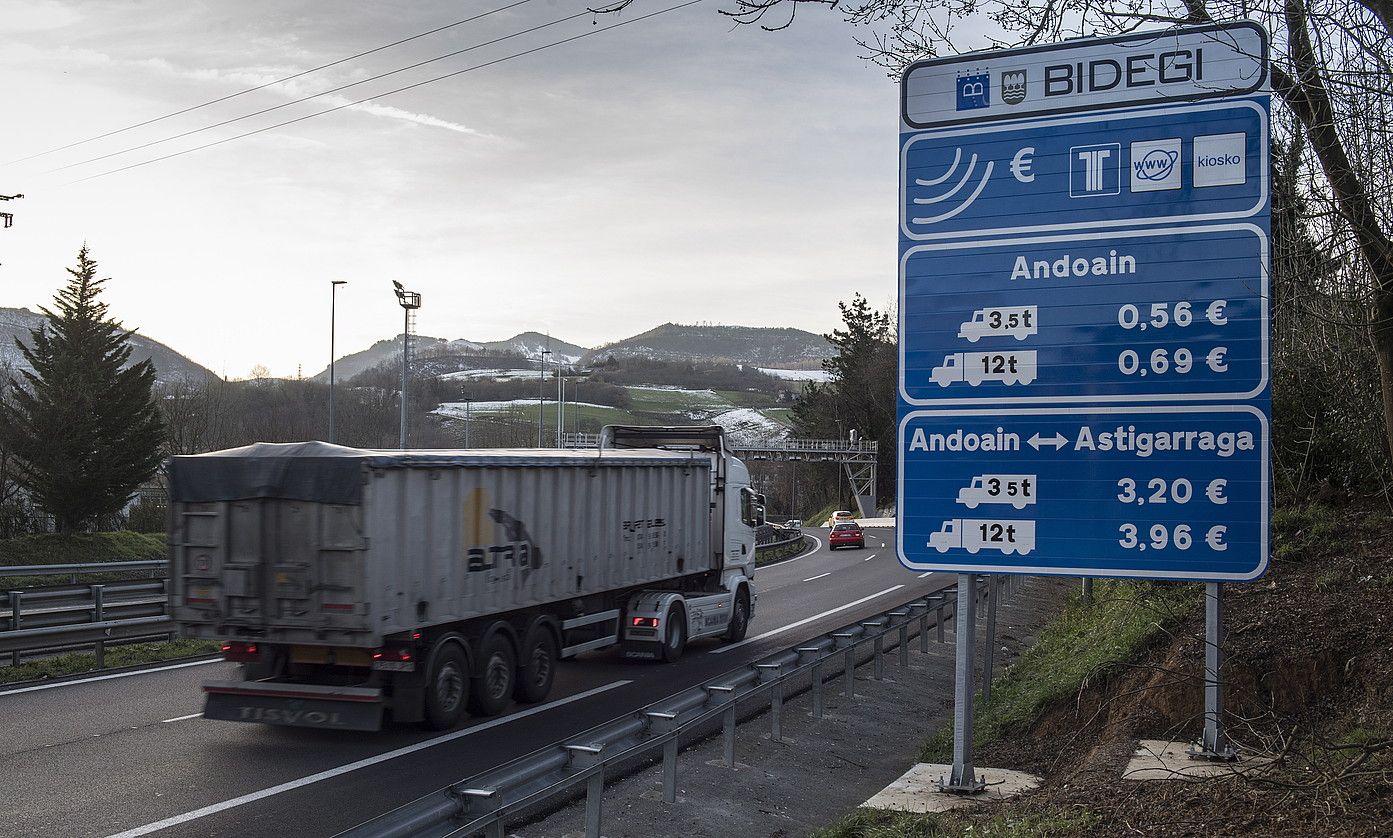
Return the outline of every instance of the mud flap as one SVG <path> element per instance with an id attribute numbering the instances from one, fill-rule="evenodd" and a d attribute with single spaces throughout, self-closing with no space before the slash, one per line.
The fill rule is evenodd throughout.
<path id="1" fill-rule="evenodd" d="M 204 686 L 206 697 L 203 717 L 209 719 L 326 729 L 376 731 L 382 729 L 384 704 L 379 690 L 340 688 L 325 690 L 305 689 L 299 685 L 280 685 L 264 682 L 214 682 Z"/>

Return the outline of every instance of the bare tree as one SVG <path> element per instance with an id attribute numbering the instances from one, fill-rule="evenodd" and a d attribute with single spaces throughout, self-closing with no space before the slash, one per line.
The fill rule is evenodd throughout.
<path id="1" fill-rule="evenodd" d="M 1156 26 L 1256 20 L 1273 35 L 1271 78 L 1276 108 L 1284 112 L 1273 124 L 1294 126 L 1289 136 L 1273 135 L 1278 145 L 1298 149 L 1293 173 L 1305 197 L 1302 222 L 1316 231 L 1322 248 L 1352 288 L 1379 371 L 1383 446 L 1393 450 L 1393 233 L 1390 229 L 1390 210 L 1393 206 L 1393 139 L 1388 128 L 1393 112 L 1393 0 L 853 0 L 849 6 L 837 0 L 731 0 L 723 13 L 740 23 L 776 30 L 792 24 L 799 9 L 808 5 L 835 11 L 862 33 L 857 39 L 865 57 L 897 75 L 912 61 L 962 51 L 959 33 L 985 31 L 992 46 L 1023 46 L 1080 36 L 1124 34 Z"/>

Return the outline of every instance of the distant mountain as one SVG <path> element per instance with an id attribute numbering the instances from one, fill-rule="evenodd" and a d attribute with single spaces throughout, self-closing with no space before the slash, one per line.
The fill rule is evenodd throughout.
<path id="1" fill-rule="evenodd" d="M 579 346 L 534 332 L 524 332 L 506 340 L 481 343 L 462 339 L 448 340 L 441 338 L 419 335 L 413 336 L 413 357 L 420 359 L 436 356 L 468 355 L 478 353 L 522 356 L 531 360 L 539 360 L 542 351 L 550 346 L 553 353 L 559 353 L 563 361 L 568 364 L 577 362 L 588 350 Z M 335 364 L 335 379 L 345 380 L 388 361 L 399 361 L 401 352 L 401 336 L 397 335 L 389 339 L 378 341 L 367 349 L 337 358 Z M 328 382 L 328 367 L 313 377 L 315 381 Z"/>
<path id="2" fill-rule="evenodd" d="M 129 363 L 134 364 L 150 358 L 155 367 L 158 381 L 167 382 L 179 380 L 200 381 L 213 377 L 214 373 L 163 344 L 136 332 L 130 339 L 133 349 Z M 15 343 L 15 337 L 29 344 L 31 331 L 45 321 L 43 315 L 24 308 L 0 308 L 0 364 L 7 364 L 17 369 L 29 367 Z"/>
<path id="3" fill-rule="evenodd" d="M 529 330 L 504 341 L 487 342 L 482 345 L 485 350 L 518 354 L 533 360 L 540 359 L 542 351 L 549 350 L 553 353 L 549 360 L 559 359 L 565 364 L 574 364 L 590 350 L 583 347 Z"/>
<path id="4" fill-rule="evenodd" d="M 337 381 L 344 381 L 391 360 L 399 361 L 401 354 L 401 334 L 388 339 L 378 341 L 365 350 L 338 357 L 335 361 L 334 372 Z M 452 342 L 441 338 L 417 335 L 413 339 L 413 352 L 416 357 L 450 352 Z M 314 381 L 328 382 L 329 370 L 327 366 L 323 371 L 313 376 Z M 477 350 L 480 345 L 461 340 L 460 351 Z"/>
<path id="5" fill-rule="evenodd" d="M 694 325 L 667 323 L 649 331 L 593 350 L 589 357 L 636 356 L 665 360 L 697 360 L 724 361 L 772 368 L 808 366 L 808 362 L 832 356 L 832 349 L 823 337 L 803 330 L 790 328 Z"/>

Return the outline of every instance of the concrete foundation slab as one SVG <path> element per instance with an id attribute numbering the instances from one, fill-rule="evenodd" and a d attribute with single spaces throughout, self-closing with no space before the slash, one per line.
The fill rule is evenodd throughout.
<path id="1" fill-rule="evenodd" d="M 987 784 L 986 790 L 980 794 L 966 795 L 939 792 L 938 782 L 951 774 L 951 766 L 943 764 L 919 763 L 864 804 L 868 808 L 919 813 L 934 813 L 976 804 L 997 802 L 1011 798 L 1040 786 L 1041 778 L 1024 772 L 1005 769 L 977 768 L 978 774 Z"/>
<path id="2" fill-rule="evenodd" d="M 1226 775 L 1245 773 L 1260 769 L 1271 763 L 1270 759 L 1260 758 L 1240 753 L 1238 759 L 1232 762 L 1212 761 L 1192 758 L 1188 752 L 1189 743 L 1164 740 L 1142 740 L 1122 774 L 1122 779 L 1136 781 L 1193 780 Z"/>

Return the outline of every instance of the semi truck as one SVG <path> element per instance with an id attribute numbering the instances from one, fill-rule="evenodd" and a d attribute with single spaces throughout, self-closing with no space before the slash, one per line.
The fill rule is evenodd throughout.
<path id="1" fill-rule="evenodd" d="M 513 701 L 538 703 L 548 696 L 560 660 L 618 644 L 626 656 L 672 662 L 697 638 L 743 639 L 755 609 L 755 533 L 764 499 L 750 488 L 748 469 L 727 451 L 721 427 L 605 427 L 598 448 L 582 450 L 364 450 L 317 442 L 269 444 L 170 458 L 170 613 L 184 636 L 220 641 L 226 659 L 241 663 L 241 678 L 206 683 L 204 718 L 319 728 L 375 731 L 391 720 L 448 730 L 467 714 L 498 715 Z"/>

